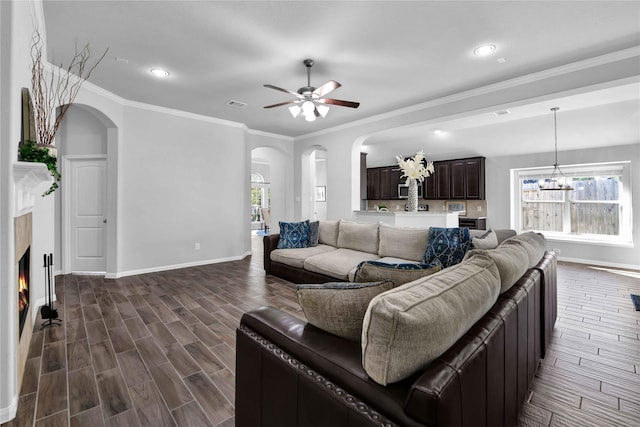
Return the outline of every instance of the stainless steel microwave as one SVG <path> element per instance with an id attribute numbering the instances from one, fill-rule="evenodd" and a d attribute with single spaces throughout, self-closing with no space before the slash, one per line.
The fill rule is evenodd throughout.
<path id="1" fill-rule="evenodd" d="M 401 199 L 406 199 L 408 198 L 408 194 L 409 188 L 408 184 L 398 184 L 398 197 Z M 418 183 L 417 190 L 418 188 L 418 198 L 422 198 L 423 196 L 423 187 L 422 183 Z"/>

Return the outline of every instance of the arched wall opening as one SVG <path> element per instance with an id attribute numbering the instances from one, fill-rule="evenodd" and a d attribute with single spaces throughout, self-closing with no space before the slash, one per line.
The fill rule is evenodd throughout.
<path id="1" fill-rule="evenodd" d="M 61 124 L 56 140 L 58 151 L 58 161 L 62 176 L 60 191 L 56 192 L 55 211 L 55 247 L 59 260 L 56 266 L 56 273 L 68 274 L 73 271 L 72 254 L 76 244 L 71 216 L 71 207 L 77 195 L 70 193 L 77 183 L 78 177 L 73 171 L 76 166 L 82 163 L 96 162 L 104 165 L 104 181 L 102 185 L 104 209 L 99 220 L 104 228 L 102 236 L 103 241 L 94 243 L 99 246 L 96 251 L 103 250 L 104 266 L 99 269 L 108 275 L 116 275 L 118 271 L 117 229 L 118 221 L 117 209 L 118 129 L 114 122 L 102 112 L 90 106 L 82 104 L 73 104 L 67 112 Z"/>

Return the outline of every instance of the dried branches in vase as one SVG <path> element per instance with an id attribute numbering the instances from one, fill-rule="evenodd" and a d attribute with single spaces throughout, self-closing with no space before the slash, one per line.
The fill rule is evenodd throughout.
<path id="1" fill-rule="evenodd" d="M 108 52 L 108 48 L 95 62 L 91 63 L 92 54 L 89 43 L 79 50 L 76 46 L 75 53 L 67 67 L 59 66 L 50 66 L 50 73 L 46 73 L 43 58 L 43 45 L 40 33 L 36 30 L 33 35 L 31 47 L 31 56 L 32 60 L 31 73 L 32 99 L 36 136 L 35 147 L 48 150 L 50 156 L 56 156 L 54 140 L 56 134 L 64 116 L 75 100 L 82 85 L 89 77 Z M 34 149 L 24 150 L 21 146 L 20 155 L 20 160 L 27 161 L 39 161 L 46 156 Z M 60 175 L 54 165 L 52 170 L 49 160 L 48 167 L 55 180 L 60 181 Z M 51 194 L 58 186 L 56 181 L 44 195 Z M 30 157 L 28 153 L 36 153 Z"/>

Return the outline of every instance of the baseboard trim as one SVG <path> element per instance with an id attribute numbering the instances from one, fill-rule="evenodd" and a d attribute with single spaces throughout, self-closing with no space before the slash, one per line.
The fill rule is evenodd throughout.
<path id="1" fill-rule="evenodd" d="M 627 264 L 617 263 L 605 262 L 598 260 L 590 260 L 578 258 L 562 257 L 558 256 L 557 259 L 559 261 L 569 262 L 574 263 L 595 266 L 600 266 L 605 267 L 626 269 L 633 270 L 640 270 L 640 265 Z"/>
<path id="2" fill-rule="evenodd" d="M 4 408 L 0 408 L 0 424 L 8 422 L 15 418 L 17 413 L 18 399 L 18 395 L 14 396 L 10 405 Z"/>
<path id="3" fill-rule="evenodd" d="M 125 271 L 114 273 L 107 273 L 105 276 L 106 279 L 116 279 L 136 275 L 152 273 L 172 270 L 199 266 L 239 260 L 243 259 L 251 254 L 251 251 L 247 251 L 241 255 L 237 256 L 214 259 L 211 259 L 185 263 L 154 267 L 141 269 Z"/>

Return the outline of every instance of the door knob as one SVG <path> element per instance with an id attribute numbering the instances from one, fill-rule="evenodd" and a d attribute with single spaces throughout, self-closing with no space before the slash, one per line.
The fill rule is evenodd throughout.
<path id="1" fill-rule="evenodd" d="M 105 223 L 106 225 L 107 221 L 106 218 L 105 220 L 104 218 L 103 223 Z"/>

